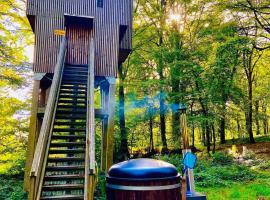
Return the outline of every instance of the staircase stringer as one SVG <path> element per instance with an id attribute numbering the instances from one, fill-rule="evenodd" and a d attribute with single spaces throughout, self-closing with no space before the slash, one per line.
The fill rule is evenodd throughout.
<path id="1" fill-rule="evenodd" d="M 66 40 L 67 39 L 63 38 L 58 56 L 57 64 L 56 64 L 54 76 L 52 84 L 52 88 L 49 95 L 48 102 L 47 107 L 46 105 L 45 113 L 40 133 L 36 147 L 34 157 L 30 174 L 30 183 L 31 185 L 29 195 L 29 200 L 39 200 L 40 198 L 44 175 L 47 162 L 47 158 L 48 154 L 52 131 L 53 129 L 53 125 L 55 117 L 57 105 L 63 73 L 64 66 L 66 54 Z M 55 97 L 53 93 L 56 93 Z"/>
<path id="2" fill-rule="evenodd" d="M 95 56 L 94 58 L 95 50 L 94 42 L 93 37 L 90 42 L 89 54 L 88 63 L 88 71 L 87 92 L 87 104 L 86 137 L 86 142 L 85 163 L 85 171 L 84 200 L 92 200 L 94 196 L 95 180 L 95 125 L 95 118 L 94 97 L 94 83 L 95 79 L 94 68 L 94 64 Z"/>
<path id="3" fill-rule="evenodd" d="M 47 142 L 46 150 L 44 158 L 43 163 L 41 174 L 41 176 L 39 184 L 37 196 L 37 200 L 39 200 L 41 196 L 43 182 L 45 174 L 45 171 L 47 163 L 49 151 L 51 140 L 51 138 L 54 126 L 53 126 L 55 119 L 56 112 L 57 108 L 57 104 L 59 97 L 61 84 L 62 80 L 64 65 L 65 55 L 63 61 L 62 66 L 59 84 L 57 90 L 56 100 L 54 105 L 53 112 L 53 117 L 52 117 L 50 129 L 48 137 Z"/>

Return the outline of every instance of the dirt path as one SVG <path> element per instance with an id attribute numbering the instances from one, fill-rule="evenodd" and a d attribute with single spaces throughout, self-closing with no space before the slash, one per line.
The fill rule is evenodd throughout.
<path id="1" fill-rule="evenodd" d="M 257 142 L 259 143 L 251 144 L 236 144 L 237 150 L 240 153 L 242 153 L 243 149 L 243 146 L 247 147 L 247 150 L 250 150 L 254 152 L 257 156 L 257 157 L 261 158 L 265 158 L 270 159 L 270 142 Z M 225 145 L 220 147 L 216 149 L 218 150 L 223 150 L 232 148 L 232 145 Z"/>

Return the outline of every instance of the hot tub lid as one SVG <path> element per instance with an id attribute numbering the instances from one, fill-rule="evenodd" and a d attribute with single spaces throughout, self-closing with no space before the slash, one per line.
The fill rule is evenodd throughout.
<path id="1" fill-rule="evenodd" d="M 138 179 L 157 179 L 161 178 L 174 177 L 178 175 L 177 169 L 173 165 L 163 161 L 151 159 L 133 159 L 131 160 L 122 162 L 112 166 L 109 170 L 108 174 L 110 178 L 119 178 Z"/>

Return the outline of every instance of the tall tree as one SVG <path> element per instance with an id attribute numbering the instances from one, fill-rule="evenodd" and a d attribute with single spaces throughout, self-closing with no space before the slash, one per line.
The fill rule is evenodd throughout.
<path id="1" fill-rule="evenodd" d="M 127 75 L 128 67 L 127 68 L 126 66 L 126 70 L 123 70 L 123 66 L 121 63 L 118 68 L 119 80 L 119 117 L 120 131 L 121 139 L 119 152 L 117 153 L 118 155 L 118 159 L 121 161 L 126 160 L 130 157 L 129 153 L 128 142 L 128 135 L 126 127 L 125 108 L 125 99 L 124 82 Z M 129 64 L 127 61 L 127 67 Z"/>
<path id="2" fill-rule="evenodd" d="M 160 26 L 159 34 L 159 38 L 158 45 L 160 48 L 160 50 L 158 56 L 158 63 L 157 70 L 159 75 L 160 85 L 160 95 L 159 99 L 160 109 L 160 130 L 162 141 L 162 151 L 165 152 L 167 151 L 168 147 L 167 148 L 166 129 L 166 118 L 165 111 L 166 113 L 165 99 L 165 95 L 163 87 L 164 81 L 164 72 L 163 51 L 162 51 L 164 36 L 163 37 L 164 31 L 164 27 L 166 16 L 166 0 L 160 0 L 160 22 L 159 26 Z"/>

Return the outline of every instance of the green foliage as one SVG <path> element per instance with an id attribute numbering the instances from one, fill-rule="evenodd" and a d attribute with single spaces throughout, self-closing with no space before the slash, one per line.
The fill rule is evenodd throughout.
<path id="1" fill-rule="evenodd" d="M 247 167 L 241 164 L 236 163 L 232 158 L 232 157 L 221 152 L 222 153 L 213 154 L 212 158 L 200 159 L 199 157 L 197 165 L 194 170 L 195 176 L 196 185 L 200 187 L 207 187 L 205 188 L 214 187 L 221 187 L 225 186 L 227 187 L 235 183 L 239 183 L 246 182 L 254 180 L 257 176 L 255 172 L 251 170 Z M 183 168 L 182 162 L 182 158 L 178 155 L 167 155 L 159 158 L 176 166 L 180 174 Z"/>
<path id="2" fill-rule="evenodd" d="M 23 170 L 24 162 L 25 158 L 26 140 L 26 133 L 28 124 L 26 119 L 20 119 L 14 117 L 18 111 L 24 109 L 26 105 L 17 99 L 13 98 L 0 97 L 0 128 L 1 126 L 0 133 L 0 174 L 6 174 L 13 175 L 20 174 Z"/>
<path id="3" fill-rule="evenodd" d="M 167 162 L 174 165 L 177 169 L 179 173 L 182 173 L 183 168 L 182 157 L 176 154 L 171 154 L 173 155 L 165 155 L 161 157 L 156 157 L 154 158 L 159 159 Z"/>
<path id="4" fill-rule="evenodd" d="M 3 176 L 1 174 L 0 179 L 0 199 L 7 200 L 27 200 L 27 196 L 23 189 L 23 181 L 18 178 L 19 177 Z"/>
<path id="5" fill-rule="evenodd" d="M 95 198 L 93 199 L 98 200 L 105 200 L 106 198 L 106 177 L 104 173 L 100 172 L 99 175 L 98 181 L 95 193 Z"/>
<path id="6" fill-rule="evenodd" d="M 234 200 L 238 199 L 245 200 L 266 199 L 270 199 L 270 188 L 268 183 L 267 180 L 258 180 L 256 181 L 243 184 L 239 184 L 235 183 L 230 185 L 231 186 L 220 188 L 221 187 L 217 187 L 205 188 L 197 187 L 197 190 L 201 192 L 206 193 L 207 197 L 207 199 L 212 200 L 226 200 L 230 199 Z"/>
<path id="7" fill-rule="evenodd" d="M 269 170 L 270 172 L 270 160 L 267 160 L 262 162 L 258 165 L 258 167 L 261 171 L 262 170 Z"/>
<path id="8" fill-rule="evenodd" d="M 25 83 L 25 76 L 26 72 L 29 72 L 26 54 L 26 46 L 31 44 L 33 42 L 31 30 L 25 15 L 25 1 L 9 0 L 10 1 L 0 0 L 1 7 L 0 22 L 0 128 L 0 175 L 16 175 L 21 174 L 24 170 L 24 163 L 25 159 L 28 125 L 28 119 L 25 114 L 29 108 L 27 103 L 21 101 L 13 97 L 19 92 L 14 90 L 21 89 Z M 21 199 L 15 197 L 15 192 L 8 198 L 3 199 Z M 14 187 L 14 190 L 19 190 L 18 187 Z M 10 187 L 8 183 L 6 187 Z"/>
<path id="9" fill-rule="evenodd" d="M 216 153 L 212 155 L 212 161 L 213 165 L 228 165 L 233 164 L 233 157 L 231 155 L 223 153 L 224 152 L 216 152 Z"/>
<path id="10" fill-rule="evenodd" d="M 199 187 L 218 187 L 227 186 L 227 187 L 234 183 L 238 183 L 250 181 L 255 179 L 256 175 L 248 168 L 242 165 L 237 164 L 235 163 L 228 165 L 215 165 L 212 163 L 199 162 L 197 167 L 195 171 L 196 175 L 195 180 L 196 178 L 196 182 Z"/>

